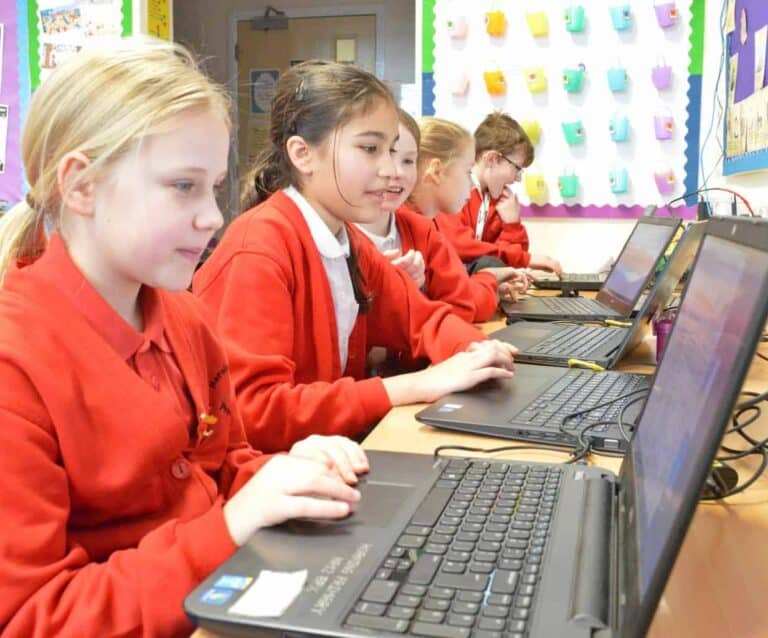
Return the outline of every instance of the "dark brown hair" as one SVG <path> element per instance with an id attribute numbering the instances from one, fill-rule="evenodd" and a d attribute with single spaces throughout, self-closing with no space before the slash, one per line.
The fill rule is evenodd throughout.
<path id="1" fill-rule="evenodd" d="M 286 141 L 296 134 L 313 146 L 319 145 L 342 126 L 355 117 L 367 113 L 380 99 L 396 105 L 388 88 L 372 74 L 356 66 L 329 61 L 309 60 L 292 67 L 280 77 L 271 104 L 271 120 L 267 145 L 258 155 L 253 166 L 244 177 L 241 192 L 241 210 L 246 210 L 265 200 L 275 192 L 295 182 L 293 167 L 287 152 Z M 370 309 L 372 298 L 366 291 L 354 241 L 350 237 L 350 255 L 347 261 L 356 300 L 360 306 L 360 312 L 365 313 Z"/>
<path id="2" fill-rule="evenodd" d="M 518 122 L 508 115 L 500 112 L 495 112 L 490 114 L 479 124 L 474 133 L 475 143 L 475 156 L 477 160 L 487 151 L 492 150 L 505 155 L 522 150 L 524 154 L 523 166 L 527 168 L 534 160 L 534 148 L 527 135 Z"/>

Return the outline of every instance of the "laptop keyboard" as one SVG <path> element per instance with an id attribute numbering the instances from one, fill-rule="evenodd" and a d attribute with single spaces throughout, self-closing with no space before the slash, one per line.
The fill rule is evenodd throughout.
<path id="1" fill-rule="evenodd" d="M 593 282 L 597 283 L 604 282 L 607 276 L 603 273 L 583 273 L 579 274 L 573 273 L 564 273 L 561 278 L 561 281 L 566 282 Z"/>
<path id="2" fill-rule="evenodd" d="M 580 357 L 594 352 L 606 342 L 614 338 L 620 329 L 586 326 L 567 326 L 540 342 L 526 349 L 527 353 L 566 355 L 570 357 Z"/>
<path id="3" fill-rule="evenodd" d="M 345 624 L 374 631 L 440 638 L 522 638 L 526 636 L 548 538 L 553 509 L 557 500 L 562 468 L 511 463 L 493 463 L 455 459 L 449 462 L 347 617 Z"/>
<path id="4" fill-rule="evenodd" d="M 565 415 L 592 407 L 648 387 L 648 377 L 644 375 L 631 374 L 607 371 L 599 373 L 576 369 L 570 370 L 523 410 L 510 420 L 510 423 L 522 423 L 558 431 Z M 600 421 L 616 421 L 624 404 L 640 395 L 634 394 L 625 400 L 621 400 L 591 411 L 567 421 L 564 430 L 576 431 L 590 424 Z M 611 426 L 607 425 L 600 425 L 593 428 L 593 432 L 604 432 Z"/>
<path id="5" fill-rule="evenodd" d="M 602 304 L 592 299 L 578 297 L 574 298 L 556 297 L 536 297 L 547 309 L 560 314 L 586 314 L 590 315 L 599 314 L 606 314 L 607 310 Z"/>

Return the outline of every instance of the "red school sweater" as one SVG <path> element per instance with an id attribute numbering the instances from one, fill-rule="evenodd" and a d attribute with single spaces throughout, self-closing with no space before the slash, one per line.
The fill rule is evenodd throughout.
<path id="1" fill-rule="evenodd" d="M 392 406 L 380 377 L 365 379 L 366 355 L 374 345 L 439 362 L 464 349 L 472 342 L 487 338 L 479 331 L 452 313 L 450 305 L 426 299 L 407 275 L 392 266 L 361 233 L 348 224 L 346 229 L 356 251 L 366 290 L 373 296 L 370 311 L 359 314 L 350 336 L 346 370 L 341 370 L 335 314 L 330 288 L 321 257 L 300 210 L 289 197 L 279 190 L 261 205 L 240 215 L 228 228 L 219 245 L 195 276 L 193 290 L 216 316 L 218 329 L 224 340 L 238 402 L 249 439 L 265 451 L 286 449 L 312 433 L 357 436 L 386 414 Z"/>
<path id="2" fill-rule="evenodd" d="M 491 273 L 480 272 L 470 277 L 453 247 L 439 231 L 436 224 L 417 212 L 403 205 L 395 213 L 395 219 L 401 239 L 403 254 L 412 249 L 421 252 L 425 263 L 425 290 L 430 299 L 442 301 L 452 305 L 454 313 L 471 322 L 484 322 L 492 317 L 498 306 L 496 278 Z"/>
<path id="3" fill-rule="evenodd" d="M 62 266 L 67 253 L 49 249 L 33 264 L 7 273 L 0 297 L 0 460 L 7 485 L 0 493 L 0 634 L 5 638 L 64 636 L 185 636 L 193 630 L 182 609 L 183 597 L 236 550 L 224 522 L 222 504 L 269 459 L 248 446 L 236 408 L 223 351 L 204 318 L 198 301 L 187 293 L 153 292 L 162 306 L 165 335 L 174 352 L 197 414 L 208 413 L 218 420 L 212 426 L 180 414 L 175 397 L 159 395 L 93 327 L 74 303 L 45 274 Z"/>
<path id="4" fill-rule="evenodd" d="M 506 224 L 496 212 L 497 200 L 491 199 L 481 240 L 475 239 L 475 230 L 483 197 L 478 189 L 473 188 L 468 201 L 458 214 L 439 213 L 436 218 L 437 226 L 455 248 L 464 264 L 483 256 L 490 256 L 499 258 L 511 267 L 527 267 L 530 261 L 529 242 L 526 229 L 521 222 Z"/>

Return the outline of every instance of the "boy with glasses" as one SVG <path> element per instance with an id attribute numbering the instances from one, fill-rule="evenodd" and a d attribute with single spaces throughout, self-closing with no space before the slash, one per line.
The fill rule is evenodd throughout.
<path id="1" fill-rule="evenodd" d="M 520 204 L 510 185 L 520 180 L 523 172 L 533 162 L 534 148 L 522 127 L 511 117 L 502 113 L 492 113 L 483 120 L 474 132 L 475 144 L 475 162 L 470 175 L 474 187 L 466 204 L 459 214 L 451 215 L 440 213 L 435 220 L 439 228 L 456 249 L 470 274 L 484 268 L 500 266 L 527 267 L 552 271 L 559 275 L 562 271 L 560 263 L 551 257 L 530 253 L 527 232 L 520 219 Z"/>

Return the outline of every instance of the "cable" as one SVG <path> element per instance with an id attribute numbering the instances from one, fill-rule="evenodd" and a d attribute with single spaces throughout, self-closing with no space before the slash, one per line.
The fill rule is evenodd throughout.
<path id="1" fill-rule="evenodd" d="M 721 8 L 719 24 L 721 28 L 720 30 L 721 36 L 721 47 L 720 62 L 715 86 L 714 95 L 719 97 L 719 90 L 720 82 L 726 59 L 725 12 L 726 14 L 726 7 L 728 3 L 723 0 Z M 707 189 L 707 178 L 704 172 L 704 150 L 712 133 L 714 127 L 715 111 L 713 104 L 712 114 L 708 130 L 700 147 L 699 154 L 699 167 L 701 174 L 704 189 Z M 708 196 L 705 195 L 705 200 L 709 211 L 712 211 Z M 708 193 L 708 190 L 703 191 Z"/>
<path id="2" fill-rule="evenodd" d="M 462 451 L 467 452 L 487 454 L 517 450 L 537 450 L 550 452 L 552 451 L 572 453 L 571 446 L 555 444 L 547 445 L 516 445 L 504 446 L 493 448 L 481 448 L 459 445 L 443 445 L 436 447 L 433 451 L 433 457 L 440 458 L 440 453 L 447 450 Z"/>
<path id="3" fill-rule="evenodd" d="M 751 216 L 756 217 L 755 213 L 750 203 L 744 196 L 730 188 L 720 187 L 707 187 L 688 192 L 683 195 L 674 198 L 668 201 L 664 206 L 668 211 L 671 217 L 672 213 L 668 210 L 670 205 L 676 202 L 701 193 L 713 191 L 721 191 L 729 193 L 734 196 L 738 197 L 744 204 Z M 711 212 L 711 207 L 709 209 Z"/>

